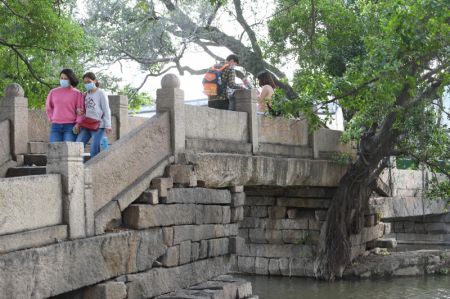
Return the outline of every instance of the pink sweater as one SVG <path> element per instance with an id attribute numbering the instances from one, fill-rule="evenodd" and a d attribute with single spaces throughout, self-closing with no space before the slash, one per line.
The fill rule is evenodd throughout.
<path id="1" fill-rule="evenodd" d="M 50 122 L 58 124 L 77 123 L 81 121 L 81 116 L 77 116 L 77 109 L 84 111 L 84 100 L 83 95 L 80 91 L 75 88 L 71 86 L 67 88 L 59 87 L 51 90 L 48 95 L 46 102 L 46 110 L 48 118 Z"/>

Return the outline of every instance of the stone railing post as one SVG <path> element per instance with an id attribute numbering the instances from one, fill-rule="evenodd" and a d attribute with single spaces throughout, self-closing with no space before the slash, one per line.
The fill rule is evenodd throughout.
<path id="1" fill-rule="evenodd" d="M 185 152 L 185 141 L 186 137 L 185 128 L 185 118 L 184 95 L 184 91 L 180 89 L 180 82 L 178 77 L 173 74 L 166 74 L 161 81 L 161 89 L 157 89 L 157 94 L 156 109 L 157 113 L 168 111 L 170 112 L 171 126 L 171 135 L 172 149 L 176 163 L 179 159 L 178 155 Z"/>
<path id="2" fill-rule="evenodd" d="M 117 123 L 117 128 L 113 128 L 117 133 L 117 139 L 121 138 L 128 133 L 129 129 L 128 120 L 128 100 L 127 96 L 121 95 L 109 95 L 108 98 L 111 111 L 111 115 L 116 117 Z"/>
<path id="3" fill-rule="evenodd" d="M 5 90 L 5 95 L 0 104 L 0 122 L 6 120 L 10 120 L 10 130 L 11 152 L 13 159 L 17 161 L 18 155 L 22 155 L 27 153 L 28 135 L 28 100 L 24 96 L 24 91 L 19 84 L 14 83 L 7 86 Z"/>
<path id="4" fill-rule="evenodd" d="M 252 149 L 254 154 L 258 152 L 259 144 L 258 130 L 257 107 L 257 89 L 252 89 L 250 90 L 236 90 L 234 94 L 236 101 L 236 111 L 247 112 L 248 116 L 248 120 L 249 140 L 252 144 Z"/>
<path id="5" fill-rule="evenodd" d="M 86 215 L 91 214 L 85 210 L 93 205 L 86 205 L 84 188 L 85 184 L 83 159 L 82 155 L 83 151 L 83 144 L 74 142 L 57 142 L 48 144 L 47 173 L 49 174 L 53 173 L 61 175 L 62 188 L 63 222 L 68 225 L 68 234 L 70 239 L 73 239 L 86 237 L 86 222 Z"/>

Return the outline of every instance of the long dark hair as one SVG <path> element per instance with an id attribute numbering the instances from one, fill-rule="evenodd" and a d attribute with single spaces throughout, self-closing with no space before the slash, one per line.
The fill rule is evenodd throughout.
<path id="1" fill-rule="evenodd" d="M 95 74 L 92 72 L 88 72 L 83 75 L 83 79 L 86 78 L 88 78 L 92 80 L 97 80 Z M 98 81 L 95 84 L 97 88 L 98 86 L 99 88 L 100 84 Z"/>
<path id="2" fill-rule="evenodd" d="M 79 83 L 79 81 L 74 73 L 72 69 L 64 69 L 60 72 L 60 76 L 61 74 L 65 74 L 69 79 L 69 83 L 70 81 L 71 86 L 76 87 Z"/>
<path id="3" fill-rule="evenodd" d="M 261 87 L 265 85 L 269 85 L 273 88 L 275 89 L 277 87 L 275 83 L 274 82 L 273 78 L 269 71 L 263 71 L 257 75 L 258 80 Z"/>

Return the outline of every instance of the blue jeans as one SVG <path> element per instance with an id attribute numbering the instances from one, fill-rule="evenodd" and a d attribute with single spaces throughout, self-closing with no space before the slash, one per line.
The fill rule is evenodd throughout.
<path id="1" fill-rule="evenodd" d="M 77 136 L 72 132 L 74 125 L 73 123 L 64 124 L 60 124 L 52 123 L 50 132 L 49 141 L 50 143 L 55 142 L 73 142 L 76 140 Z"/>
<path id="2" fill-rule="evenodd" d="M 101 141 L 104 136 L 104 128 L 100 128 L 96 131 L 88 130 L 90 129 L 81 128 L 77 138 L 76 141 L 79 142 L 83 142 L 84 145 L 86 145 L 92 137 L 92 141 L 90 147 L 90 157 L 92 158 L 100 152 L 100 147 Z"/>

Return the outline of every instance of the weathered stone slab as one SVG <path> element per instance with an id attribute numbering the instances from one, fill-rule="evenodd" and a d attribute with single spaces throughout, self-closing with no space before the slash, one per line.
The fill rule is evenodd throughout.
<path id="1" fill-rule="evenodd" d="M 8 234 L 62 224 L 63 218 L 61 176 L 56 174 L 44 175 L 35 176 L 0 179 L 0 200 L 1 204 L 0 213 L 0 235 Z"/>
<path id="2" fill-rule="evenodd" d="M 127 296 L 127 291 L 126 286 L 124 282 L 120 282 L 108 281 L 110 282 L 103 283 L 87 288 L 83 293 L 83 299 L 125 299 Z"/>
<path id="3" fill-rule="evenodd" d="M 163 243 L 163 239 L 161 229 L 154 229 L 143 232 L 124 232 L 99 236 L 86 239 L 60 243 L 34 249 L 29 249 L 0 255 L 0 294 L 6 298 L 45 298 L 68 292 L 88 285 L 92 285 L 111 278 L 124 274 L 148 270 L 160 255 L 165 253 L 167 247 Z"/>
<path id="4" fill-rule="evenodd" d="M 257 152 L 259 155 L 270 156 L 275 156 L 279 157 L 283 156 L 285 157 L 300 158 L 306 158 L 313 159 L 313 149 L 309 147 L 305 146 L 296 146 L 284 145 L 264 143 L 259 143 L 259 147 Z"/>
<path id="5" fill-rule="evenodd" d="M 225 153 L 248 154 L 252 154 L 252 145 L 251 143 L 235 141 L 230 141 L 207 139 L 194 139 L 188 138 L 190 139 L 186 139 L 186 150 L 198 153 L 198 152 L 215 153 Z"/>
<path id="6" fill-rule="evenodd" d="M 247 196 L 269 196 L 276 197 L 315 198 L 332 198 L 336 189 L 332 187 L 322 187 L 304 186 L 300 187 L 296 186 L 284 186 L 286 187 L 278 186 L 245 186 L 245 192 Z"/>
<path id="7" fill-rule="evenodd" d="M 159 262 L 161 262 L 162 266 L 167 267 L 171 267 L 178 266 L 180 263 L 180 246 L 172 246 L 174 247 L 169 247 L 164 255 L 160 258 Z"/>
<path id="8" fill-rule="evenodd" d="M 195 139 L 208 139 L 234 141 L 247 142 L 248 138 L 247 113 L 243 112 L 230 111 L 197 106 L 185 105 L 185 110 L 186 124 L 190 124 L 186 126 L 186 138 Z"/>
<path id="9" fill-rule="evenodd" d="M 191 261 L 195 261 L 199 259 L 200 253 L 200 243 L 198 242 L 195 242 L 191 243 Z"/>
<path id="10" fill-rule="evenodd" d="M 289 266 L 289 270 L 292 276 L 309 277 L 314 277 L 314 268 L 313 264 L 314 260 L 310 258 L 291 258 L 290 261 Z"/>
<path id="11" fill-rule="evenodd" d="M 189 263 L 191 260 L 191 241 L 184 241 L 180 243 L 179 248 L 180 257 L 179 261 L 180 265 Z"/>
<path id="12" fill-rule="evenodd" d="M 246 273 L 255 273 L 255 257 L 239 256 L 238 255 L 238 260 L 237 264 L 239 272 Z"/>
<path id="13" fill-rule="evenodd" d="M 160 197 L 167 197 L 169 188 L 170 189 L 173 188 L 173 178 L 169 177 L 169 178 L 162 177 L 160 178 L 154 178 L 151 182 L 150 186 L 157 189 Z"/>
<path id="14" fill-rule="evenodd" d="M 156 189 L 147 189 L 140 195 L 137 201 L 137 203 L 153 204 L 157 204 L 159 203 L 158 194 L 158 190 Z"/>
<path id="15" fill-rule="evenodd" d="M 269 259 L 261 257 L 256 257 L 255 260 L 255 274 L 260 275 L 268 275 L 269 271 L 268 272 L 269 264 Z"/>
<path id="16" fill-rule="evenodd" d="M 241 205 L 241 207 L 231 208 L 230 213 L 231 211 L 231 217 L 230 221 L 233 223 L 235 223 L 243 220 L 244 218 L 244 209 Z"/>
<path id="17" fill-rule="evenodd" d="M 245 193 L 243 192 L 239 193 L 232 193 L 231 196 L 231 207 L 240 207 L 245 205 Z"/>
<path id="18" fill-rule="evenodd" d="M 13 251 L 42 246 L 62 241 L 67 239 L 67 225 L 58 225 L 29 231 L 6 235 L 0 236 L 0 254 Z"/>
<path id="19" fill-rule="evenodd" d="M 226 255 L 230 253 L 229 239 L 227 238 L 222 238 L 218 239 L 212 239 L 208 240 L 208 257 L 214 257 L 219 256 Z"/>
<path id="20" fill-rule="evenodd" d="M 392 252 L 388 255 L 371 255 L 358 259 L 349 267 L 344 272 L 344 277 L 351 277 L 368 278 L 375 277 L 408 276 L 413 276 L 417 275 L 438 273 L 443 270 L 447 269 L 450 265 L 450 250 L 419 250 L 421 251 Z"/>
<path id="21" fill-rule="evenodd" d="M 430 214 L 443 214 L 447 203 L 445 200 L 438 200 L 422 199 L 421 197 L 417 197 L 395 196 L 396 197 L 377 198 L 371 199 L 370 204 L 373 214 L 377 213 L 381 215 L 381 218 L 388 221 L 396 218 L 403 217 L 420 216 Z"/>
<path id="22" fill-rule="evenodd" d="M 259 196 L 246 196 L 245 201 L 245 205 L 248 206 L 271 206 L 275 205 L 275 197 Z"/>
<path id="23" fill-rule="evenodd" d="M 253 243 L 263 243 L 261 244 L 267 243 L 266 237 L 265 234 L 265 229 L 260 228 L 257 228 L 253 229 L 249 229 L 249 238 L 252 244 Z"/>
<path id="24" fill-rule="evenodd" d="M 39 142 L 34 142 L 32 141 L 28 143 L 28 153 L 35 154 L 47 154 L 48 144 L 48 142 L 47 141 Z"/>
<path id="25" fill-rule="evenodd" d="M 227 221 L 229 222 L 229 218 L 224 220 L 223 213 L 224 208 L 230 208 L 221 206 L 207 205 L 181 204 L 165 205 L 155 205 L 133 204 L 124 211 L 123 218 L 124 223 L 128 226 L 135 229 L 143 229 L 151 227 L 167 226 L 192 224 L 223 223 Z"/>
<path id="26" fill-rule="evenodd" d="M 147 190 L 153 179 L 161 176 L 164 172 L 165 166 L 173 162 L 174 156 L 168 156 L 152 167 L 143 175 L 138 179 L 136 180 L 124 190 L 114 198 L 118 202 L 121 212 L 125 209 L 132 203 L 146 190 Z M 152 202 L 157 202 L 154 198 Z M 158 194 L 159 197 L 159 191 Z"/>
<path id="27" fill-rule="evenodd" d="M 238 224 L 205 224 L 201 225 L 195 225 L 173 226 L 173 243 L 178 244 L 184 241 L 189 240 L 196 242 L 207 239 L 219 238 L 231 236 L 236 236 L 238 233 Z"/>
<path id="28" fill-rule="evenodd" d="M 329 199 L 305 198 L 283 198 L 281 197 L 276 199 L 278 207 L 279 206 L 289 207 L 306 208 L 328 208 L 330 201 Z"/>
<path id="29" fill-rule="evenodd" d="M 249 215 L 250 217 L 265 218 L 268 216 L 268 211 L 266 206 L 251 206 Z"/>
<path id="30" fill-rule="evenodd" d="M 308 125 L 306 121 L 295 120 L 291 120 L 284 118 L 280 117 L 272 118 L 264 116 L 258 116 L 259 134 L 260 142 L 265 143 L 282 144 L 287 145 L 304 146 L 308 145 Z"/>
<path id="31" fill-rule="evenodd" d="M 209 187 L 224 187 L 232 185 L 259 185 L 290 186 L 294 185 L 307 186 L 336 187 L 346 170 L 347 166 L 333 161 L 270 157 L 264 156 L 256 156 L 225 154 L 203 153 L 185 153 L 186 162 L 198 165 L 197 172 L 197 176 L 199 180 L 204 180 Z"/>
<path id="32" fill-rule="evenodd" d="M 352 245 L 359 245 L 382 237 L 384 233 L 384 224 L 381 223 L 377 225 L 372 227 L 364 227 L 359 234 L 354 234 L 350 235 L 350 241 Z"/>
<path id="33" fill-rule="evenodd" d="M 267 257 L 265 258 L 289 258 L 293 257 L 302 258 L 309 258 L 313 257 L 315 246 L 308 245 L 286 244 L 245 244 L 245 246 L 242 246 L 241 250 L 239 253 L 240 256 Z"/>
<path id="34" fill-rule="evenodd" d="M 174 188 L 169 190 L 166 198 L 162 198 L 161 202 L 165 204 L 172 204 L 176 203 L 189 204 L 194 204 L 216 205 L 223 204 L 229 205 L 231 202 L 231 196 L 229 190 L 220 190 L 201 188 Z"/>
<path id="35" fill-rule="evenodd" d="M 279 230 L 265 229 L 265 238 L 267 242 L 267 243 L 274 244 L 283 244 L 282 231 L 283 230 Z"/>
<path id="36" fill-rule="evenodd" d="M 197 179 L 194 171 L 194 167 L 193 165 L 189 165 L 174 164 L 172 165 L 166 166 L 165 175 L 172 178 L 174 184 L 180 184 L 185 186 L 194 187 L 197 185 Z"/>
<path id="37" fill-rule="evenodd" d="M 130 132 L 127 135 L 111 145 L 110 150 L 101 153 L 86 163 L 85 166 L 91 169 L 93 179 L 94 211 L 98 210 L 118 195 L 162 161 L 171 155 L 170 117 L 168 113 L 161 113 L 146 121 L 144 124 Z"/>
<path id="38" fill-rule="evenodd" d="M 174 291 L 174 290 L 188 287 L 198 283 L 203 282 L 216 276 L 227 273 L 229 269 L 228 263 L 230 258 L 226 257 L 218 257 L 215 258 L 203 260 L 173 268 L 155 268 L 143 273 L 127 275 L 127 279 L 128 299 L 145 298 L 150 298 Z"/>
<path id="39" fill-rule="evenodd" d="M 229 188 L 231 193 L 243 193 L 244 191 L 244 186 L 242 185 L 234 185 L 236 186 L 232 186 Z"/>
<path id="40" fill-rule="evenodd" d="M 244 299 L 252 298 L 252 287 L 250 283 L 244 280 L 227 275 L 223 275 L 208 281 L 192 286 L 188 289 L 177 290 L 177 291 L 164 295 L 156 297 L 155 299 L 203 299 L 201 298 L 210 299 Z"/>
<path id="41" fill-rule="evenodd" d="M 118 226 L 122 221 L 122 216 L 119 205 L 118 205 L 117 201 L 112 201 L 106 205 L 95 214 L 94 224 L 95 228 L 95 234 L 97 235 L 102 234 L 111 229 Z"/>
<path id="42" fill-rule="evenodd" d="M 281 219 L 285 218 L 287 209 L 285 208 L 287 207 L 269 207 L 268 210 L 268 214 L 269 218 L 274 219 Z"/>

